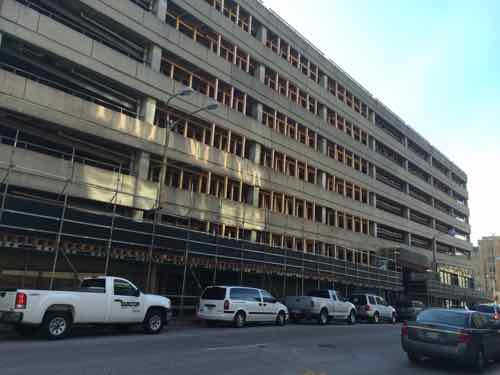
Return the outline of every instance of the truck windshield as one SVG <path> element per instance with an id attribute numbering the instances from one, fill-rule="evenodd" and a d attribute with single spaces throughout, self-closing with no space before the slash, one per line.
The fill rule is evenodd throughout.
<path id="1" fill-rule="evenodd" d="M 82 289 L 88 289 L 86 288 L 96 289 L 100 289 L 104 290 L 105 288 L 105 279 L 99 278 L 95 278 L 97 279 L 86 279 L 82 281 L 81 286 Z"/>
<path id="2" fill-rule="evenodd" d="M 311 291 L 306 295 L 310 297 L 325 298 L 329 299 L 330 297 L 329 292 L 325 290 L 313 290 L 315 291 Z"/>

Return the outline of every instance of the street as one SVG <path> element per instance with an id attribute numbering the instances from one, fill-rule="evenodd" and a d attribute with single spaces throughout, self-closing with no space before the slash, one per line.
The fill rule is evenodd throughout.
<path id="1" fill-rule="evenodd" d="M 226 327 L 173 326 L 166 329 L 162 334 L 155 336 L 146 335 L 139 331 L 120 333 L 106 329 L 77 329 L 72 337 L 62 341 L 49 342 L 39 339 L 23 339 L 10 332 L 0 336 L 0 375 L 16 375 L 32 373 L 39 375 L 52 374 L 91 375 L 138 374 L 216 374 L 220 375 L 269 374 L 277 375 L 314 374 L 337 375 L 372 374 L 433 374 L 470 373 L 465 369 L 438 361 L 425 361 L 417 367 L 411 365 L 402 351 L 399 342 L 400 326 L 361 324 L 350 326 L 339 324 L 320 326 L 313 324 L 290 324 L 284 327 L 268 326 L 252 326 L 241 329 Z M 492 374 L 500 370 L 500 365 L 492 363 L 486 372 Z"/>

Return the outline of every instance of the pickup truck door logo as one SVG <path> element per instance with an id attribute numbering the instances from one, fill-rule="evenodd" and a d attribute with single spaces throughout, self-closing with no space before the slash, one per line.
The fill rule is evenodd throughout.
<path id="1" fill-rule="evenodd" d="M 140 302 L 136 301 L 126 301 L 119 299 L 115 299 L 114 302 L 116 302 L 120 303 L 122 309 L 123 308 L 135 308 L 140 306 Z"/>

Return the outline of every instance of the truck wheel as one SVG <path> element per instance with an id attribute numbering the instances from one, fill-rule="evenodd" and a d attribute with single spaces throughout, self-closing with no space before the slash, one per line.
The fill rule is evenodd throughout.
<path id="1" fill-rule="evenodd" d="M 43 334 L 47 339 L 51 340 L 55 340 L 62 339 L 68 335 L 71 329 L 72 322 L 71 317 L 68 313 L 64 312 L 59 312 L 55 311 L 53 312 L 49 312 L 45 315 L 42 326 L 42 330 Z"/>
<path id="2" fill-rule="evenodd" d="M 347 319 L 347 323 L 350 325 L 352 325 L 356 324 L 356 315 L 354 310 L 351 310 Z"/>
<path id="3" fill-rule="evenodd" d="M 25 337 L 30 337 L 35 336 L 39 328 L 38 326 L 17 324 L 14 328 L 17 334 L 18 333 L 20 336 Z"/>
<path id="4" fill-rule="evenodd" d="M 318 320 L 318 324 L 322 325 L 326 325 L 328 322 L 328 312 L 325 308 L 321 310 Z"/>
<path id="5" fill-rule="evenodd" d="M 234 320 L 234 326 L 237 328 L 242 328 L 245 326 L 246 322 L 246 317 L 244 312 L 240 311 L 235 315 Z"/>
<path id="6" fill-rule="evenodd" d="M 276 325 L 280 326 L 284 326 L 286 323 L 286 316 L 284 312 L 282 311 L 280 311 L 277 316 L 276 321 Z"/>
<path id="7" fill-rule="evenodd" d="M 161 332 L 164 326 L 164 315 L 162 309 L 150 309 L 147 313 L 145 318 L 143 322 L 143 328 L 146 333 L 151 334 L 157 334 Z"/>

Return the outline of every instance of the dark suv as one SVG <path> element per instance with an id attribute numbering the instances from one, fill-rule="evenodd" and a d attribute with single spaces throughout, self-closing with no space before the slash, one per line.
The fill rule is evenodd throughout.
<path id="1" fill-rule="evenodd" d="M 470 310 L 472 310 L 480 312 L 486 314 L 493 320 L 500 320 L 500 306 L 496 304 L 479 304 L 470 308 Z"/>

